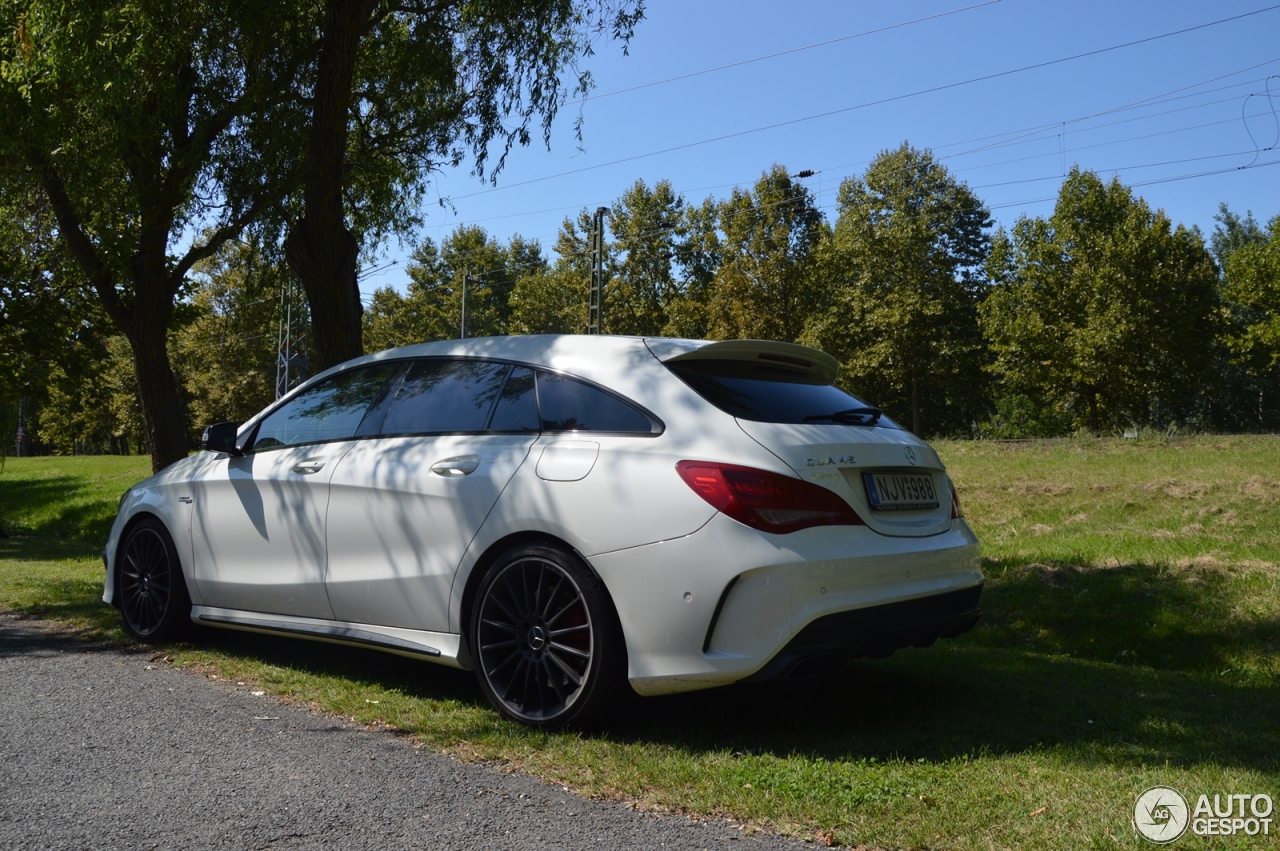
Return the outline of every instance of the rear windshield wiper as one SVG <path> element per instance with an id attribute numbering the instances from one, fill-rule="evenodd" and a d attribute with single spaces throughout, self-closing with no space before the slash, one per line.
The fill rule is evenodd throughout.
<path id="1" fill-rule="evenodd" d="M 881 409 L 869 406 L 846 409 L 827 414 L 808 415 L 804 417 L 803 422 L 830 421 L 843 424 L 866 425 L 875 425 L 883 413 Z"/>

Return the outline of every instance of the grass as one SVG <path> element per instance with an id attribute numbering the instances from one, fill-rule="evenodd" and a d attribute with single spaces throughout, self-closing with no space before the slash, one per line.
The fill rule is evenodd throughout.
<path id="1" fill-rule="evenodd" d="M 939 444 L 988 556 L 984 623 L 964 637 L 882 661 L 857 663 L 837 677 L 799 684 L 743 686 L 642 701 L 633 716 L 596 735 L 543 734 L 504 722 L 485 705 L 471 675 L 382 654 L 237 633 L 202 631 L 189 643 L 160 649 L 173 664 L 254 686 L 417 739 L 441 750 L 534 773 L 586 795 L 626 799 L 640 806 L 718 817 L 848 845 L 899 848 L 1145 848 L 1130 826 L 1133 801 L 1149 785 L 1169 784 L 1187 794 L 1280 793 L 1280 442 L 1266 436 L 1169 440 Z M 101 563 L 92 545 L 127 478 L 147 471 L 108 459 L 23 459 L 0 473 L 0 526 L 29 534 L 0 542 L 0 605 L 73 623 L 95 638 L 122 642 L 115 611 L 100 604 Z M 1213 847 L 1264 847 L 1274 838 L 1217 838 Z"/>

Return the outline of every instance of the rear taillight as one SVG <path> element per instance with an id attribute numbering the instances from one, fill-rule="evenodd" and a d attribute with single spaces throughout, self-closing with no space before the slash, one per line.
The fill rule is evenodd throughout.
<path id="1" fill-rule="evenodd" d="M 701 497 L 724 514 L 752 528 L 776 534 L 783 534 L 814 526 L 833 525 L 864 525 L 863 521 L 845 501 L 829 490 L 788 476 L 741 466 L 694 461 L 682 461 L 677 464 L 677 470 L 686 483 Z"/>

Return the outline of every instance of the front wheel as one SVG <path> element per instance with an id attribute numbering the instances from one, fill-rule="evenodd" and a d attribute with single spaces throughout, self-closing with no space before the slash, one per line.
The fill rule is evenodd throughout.
<path id="1" fill-rule="evenodd" d="M 506 718 L 547 729 L 583 724 L 595 719 L 626 685 L 626 652 L 613 605 L 600 581 L 571 553 L 549 546 L 523 546 L 507 552 L 488 569 L 480 584 L 473 610 L 470 634 L 479 682 L 489 700 Z"/>
<path id="2" fill-rule="evenodd" d="M 178 636 L 190 625 L 191 603 L 175 547 L 171 537 L 162 523 L 152 518 L 145 518 L 131 528 L 120 550 L 117 568 L 117 589 L 126 632 L 136 639 L 149 642 L 169 640 Z"/>

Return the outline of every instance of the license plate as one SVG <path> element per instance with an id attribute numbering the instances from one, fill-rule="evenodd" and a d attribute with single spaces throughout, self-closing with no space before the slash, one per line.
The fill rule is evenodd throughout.
<path id="1" fill-rule="evenodd" d="M 863 474 L 864 481 L 872 510 L 912 510 L 935 509 L 940 507 L 932 475 L 928 474 L 881 472 Z"/>

